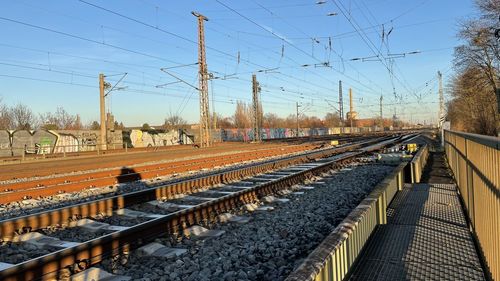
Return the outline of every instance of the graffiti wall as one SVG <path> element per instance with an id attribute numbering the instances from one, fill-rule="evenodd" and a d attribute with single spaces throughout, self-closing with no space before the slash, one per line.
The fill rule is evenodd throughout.
<path id="1" fill-rule="evenodd" d="M 375 129 L 370 127 L 358 128 L 354 128 L 346 127 L 342 128 L 339 127 L 335 128 L 303 128 L 299 129 L 299 136 L 303 137 L 312 136 L 319 136 L 331 134 L 349 133 L 353 133 L 366 132 L 374 131 Z M 220 131 L 221 141 L 253 141 L 253 129 L 221 129 Z M 296 136 L 296 129 L 282 128 L 266 128 L 261 129 L 261 133 L 262 139 L 269 139 L 290 138 Z"/>
<path id="2" fill-rule="evenodd" d="M 62 130 L 58 131 L 46 130 L 38 130 L 34 131 L 22 130 L 11 131 L 3 130 L 0 133 L 0 157 L 19 156 L 26 154 L 45 154 L 69 152 L 89 151 L 96 150 L 99 137 L 99 131 L 83 130 Z M 118 148 L 123 147 L 122 135 L 121 131 L 110 132 L 109 143 Z"/>
<path id="3" fill-rule="evenodd" d="M 5 157 L 10 156 L 12 155 L 11 146 L 11 141 L 10 132 L 6 130 L 0 130 L 0 157 Z"/>
<path id="4" fill-rule="evenodd" d="M 44 154 L 87 151 L 93 151 L 98 149 L 98 145 L 100 138 L 100 132 L 91 130 L 39 130 L 35 131 L 19 130 L 14 131 L 0 130 L 0 157 L 19 156 L 26 154 Z M 197 143 L 199 138 L 199 130 L 193 129 L 185 129 L 187 130 L 157 131 L 150 131 L 134 130 L 126 131 L 116 130 L 108 133 L 108 149 L 114 149 L 123 148 L 125 143 L 129 148 L 154 147 Z M 229 141 L 235 141 L 248 142 L 253 140 L 253 129 L 219 129 L 210 131 L 214 142 Z M 330 134 L 351 133 L 351 127 L 343 128 L 301 128 L 299 131 L 299 136 L 318 136 Z M 269 139 L 290 138 L 296 136 L 296 130 L 285 128 L 278 128 L 268 129 L 261 130 L 262 139 Z M 382 128 L 370 127 L 364 127 L 362 128 L 352 128 L 352 133 L 365 132 L 380 130 Z"/>
<path id="5" fill-rule="evenodd" d="M 221 137 L 222 141 L 253 141 L 253 129 L 221 129 Z M 296 129 L 282 128 L 265 128 L 261 129 L 261 133 L 262 139 L 269 139 L 290 138 L 296 136 Z M 330 128 L 300 128 L 299 131 L 299 136 L 317 136 L 330 134 Z"/>
<path id="6" fill-rule="evenodd" d="M 98 148 L 97 144 L 100 143 L 100 130 L 58 130 L 56 131 L 49 131 L 54 134 L 58 137 L 55 149 L 55 152 L 69 152 L 90 151 L 94 151 Z M 116 130 L 112 131 L 108 131 L 108 146 L 111 150 L 112 148 L 118 149 L 123 147 L 123 139 L 121 130 Z"/>
<path id="7" fill-rule="evenodd" d="M 184 129 L 180 133 L 182 138 L 183 144 L 188 144 L 199 143 L 200 137 L 200 133 L 199 126 L 198 128 Z M 222 133 L 221 129 L 210 129 L 209 132 L 213 142 L 222 142 L 223 140 L 221 137 L 221 133 Z"/>
<path id="8" fill-rule="evenodd" d="M 129 131 L 129 139 L 130 147 L 137 147 L 135 148 L 144 147 L 169 146 L 170 145 L 180 145 L 180 140 L 179 131 L 175 130 L 163 132 L 159 131 L 150 131 L 134 130 Z"/>
<path id="9" fill-rule="evenodd" d="M 77 152 L 81 150 L 87 146 L 80 147 L 80 143 L 78 138 L 74 135 L 65 133 L 52 132 L 57 136 L 57 141 L 53 153 L 75 152 Z"/>

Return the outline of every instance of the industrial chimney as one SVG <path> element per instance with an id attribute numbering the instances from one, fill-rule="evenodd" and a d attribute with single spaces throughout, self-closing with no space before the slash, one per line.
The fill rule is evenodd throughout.
<path id="1" fill-rule="evenodd" d="M 349 120 L 353 120 L 357 119 L 357 112 L 354 111 L 353 95 L 351 87 L 349 90 L 349 94 L 350 110 L 347 114 L 347 119 Z"/>

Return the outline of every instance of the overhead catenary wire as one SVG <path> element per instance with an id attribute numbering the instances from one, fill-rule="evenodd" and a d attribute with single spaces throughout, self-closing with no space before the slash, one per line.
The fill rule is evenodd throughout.
<path id="1" fill-rule="evenodd" d="M 124 18 L 140 24 L 160 31 L 178 38 L 192 43 L 197 45 L 197 42 L 191 39 L 185 37 L 166 30 L 152 25 L 147 23 L 128 16 L 114 11 L 103 7 L 83 0 L 78 0 L 81 2 L 94 7 Z M 235 57 L 232 55 L 227 53 L 211 47 L 207 45 L 207 49 L 213 50 L 219 53 L 227 55 L 231 57 Z M 250 62 L 246 61 L 249 63 L 253 65 L 258 66 L 262 68 L 266 68 L 264 66 L 260 65 Z"/>
<path id="2" fill-rule="evenodd" d="M 317 100 L 321 99 L 322 96 L 328 96 L 332 94 L 328 91 L 335 91 L 335 86 L 332 87 L 333 84 L 331 80 L 335 80 L 330 77 L 326 77 L 330 80 L 322 79 L 322 77 L 326 72 L 320 69 L 312 69 L 312 72 L 308 69 L 301 71 L 300 65 L 296 64 L 295 67 L 292 62 L 289 66 L 283 65 L 282 67 L 280 64 L 283 73 L 263 73 L 270 78 L 267 89 L 262 92 L 268 93 L 271 100 L 275 98 L 277 99 L 281 96 L 288 97 L 292 99 L 295 97 L 302 97 L 302 96 L 310 98 L 316 103 Z M 161 83 L 150 82 L 155 81 L 156 77 L 161 77 L 157 74 L 150 75 L 151 77 L 155 76 L 151 81 L 144 80 L 144 73 L 148 72 L 147 70 L 143 71 L 139 70 L 136 74 L 130 74 L 140 78 L 142 73 L 143 80 L 142 83 L 138 81 L 123 81 L 127 84 L 148 87 L 160 84 Z M 63 66 L 57 66 L 57 59 L 55 65 L 53 62 L 52 51 L 48 56 L 48 67 L 49 71 L 54 70 L 53 73 L 59 73 L 56 71 L 62 71 L 58 74 L 69 74 L 71 71 L 64 73 L 66 69 L 63 68 Z M 374 94 L 379 91 L 372 88 L 373 86 L 372 82 L 368 83 L 365 81 L 369 80 L 364 78 L 360 79 L 360 75 L 363 76 L 363 73 L 358 72 L 357 80 L 362 83 L 366 83 L 368 87 L 373 89 L 366 89 L 362 86 L 357 90 L 360 92 L 370 92 Z M 242 87 L 243 83 L 237 83 L 238 80 L 234 81 L 226 80 L 228 81 L 220 81 L 221 85 L 236 85 L 235 90 L 242 92 Z M 254 71 L 258 69 L 256 65 L 247 62 L 246 66 L 240 70 L 239 74 Z M 291 60 L 298 58 L 296 57 L 297 52 L 293 52 L 291 53 L 287 52 L 285 53 L 290 56 L 286 59 L 287 63 Z M 116 72 L 121 72 L 128 71 L 127 67 L 123 67 L 124 64 L 121 64 L 117 67 Z M 190 80 L 193 77 L 187 72 L 191 70 L 189 68 L 187 71 L 181 74 L 182 78 L 189 77 Z M 236 53 L 232 54 L 231 51 L 227 51 L 228 55 L 224 55 L 222 56 L 231 59 L 235 57 Z M 264 11 L 267 9 L 270 9 L 279 8 L 272 5 L 268 6 L 262 6 L 260 9 Z M 158 71 L 160 67 L 153 65 L 156 63 L 148 63 L 151 70 L 155 70 Z M 274 64 L 274 58 L 280 59 L 281 55 L 278 56 L 278 57 L 271 54 L 267 57 L 273 58 L 273 62 L 269 64 Z M 80 74 L 86 75 L 85 73 L 76 71 L 72 73 L 76 78 Z M 285 86 L 286 92 L 285 90 L 286 96 L 282 91 L 276 90 L 281 86 Z M 318 58 L 319 62 L 324 59 L 320 56 L 316 56 L 316 51 L 315 54 L 310 54 L 314 57 Z M 175 86 L 171 88 L 170 87 L 165 91 L 167 92 L 171 89 L 176 89 L 179 87 Z M 137 64 L 137 67 L 144 68 L 148 66 L 144 65 Z M 158 21 L 151 26 L 159 27 Z M 156 8 L 156 17 L 158 17 L 158 8 Z M 93 79 L 96 77 L 93 75 L 87 75 Z M 290 71 L 283 70 L 288 68 L 288 69 L 294 69 Z M 304 88 L 296 91 L 295 88 L 299 88 Z M 162 81 L 162 83 L 167 83 L 170 81 Z M 110 42 L 114 42 L 102 39 L 103 41 Z M 149 40 L 145 35 L 144 39 Z M 274 51 L 271 47 L 269 51 Z M 224 75 L 229 72 L 224 71 Z M 240 81 L 245 82 L 242 78 Z M 267 50 L 264 54 L 268 54 Z M 95 61 L 103 61 L 98 59 Z M 26 66 L 18 66 L 22 68 Z M 313 79 L 309 79 L 309 77 L 313 77 Z M 301 44 L 294 44 L 299 46 Z M 243 59 L 247 57 L 242 56 Z M 247 65 L 249 67 L 244 69 Z M 42 71 L 46 71 L 48 70 L 44 70 L 40 69 Z M 274 54 L 277 52 L 271 52 Z M 32 70 L 38 70 L 37 68 Z M 310 72 L 313 75 L 309 75 Z M 356 77 L 356 74 L 352 75 Z M 82 78 L 86 78 L 83 75 Z M 179 89 L 183 89 L 180 86 Z M 239 96 L 238 94 L 233 96 Z M 187 98 L 184 96 L 184 100 Z M 266 8 L 265 10 L 262 7 Z M 252 60 L 250 61 L 257 62 Z M 356 82 L 354 83 L 357 86 Z M 158 57 L 162 57 L 161 55 Z M 114 71 L 114 69 L 110 67 Z M 318 74 L 319 76 L 315 76 Z M 325 76 L 329 76 L 329 74 Z M 266 81 L 269 79 L 265 79 Z"/>
<path id="3" fill-rule="evenodd" d="M 133 21 L 136 22 L 140 23 L 151 28 L 159 29 L 157 27 L 151 26 L 153 25 L 138 20 L 122 14 L 113 11 L 99 6 L 94 4 L 91 5 L 95 7 L 106 11 Z M 351 77 L 347 76 L 347 78 L 357 81 L 362 85 L 364 85 L 358 80 L 354 79 Z M 251 62 L 247 61 L 248 63 L 253 65 L 263 67 L 259 65 Z M 235 57 L 234 56 L 225 52 L 221 52 L 231 57 Z M 195 41 L 185 38 L 190 42 L 194 42 Z M 214 49 L 209 46 L 207 45 L 208 50 L 209 49 Z M 87 2 L 82 0 L 85 3 L 89 3 Z M 168 34 L 172 33 L 173 32 L 168 32 Z M 219 50 L 215 49 L 215 50 L 220 52 Z M 288 76 L 288 77 L 293 78 L 295 77 L 292 77 Z M 332 89 L 327 89 L 330 90 L 334 90 Z M 176 34 L 176 36 L 180 36 L 178 35 Z M 184 38 L 183 36 L 180 37 Z"/>
<path id="4" fill-rule="evenodd" d="M 254 24 L 265 31 L 270 33 L 277 38 L 283 40 L 283 37 L 279 35 L 249 18 L 242 14 L 237 11 L 226 4 L 218 0 L 215 1 L 230 10 L 241 16 L 241 17 Z M 287 44 L 291 46 L 295 49 L 309 57 L 311 57 L 315 60 L 321 63 L 322 61 L 310 54 L 303 50 L 299 48 L 294 44 L 293 44 L 287 40 L 284 40 Z M 336 71 L 350 79 L 354 79 L 353 78 L 338 71 L 334 69 Z M 329 90 L 334 91 L 333 89 L 329 89 Z M 330 79 L 325 79 L 328 80 Z"/>
<path id="5" fill-rule="evenodd" d="M 120 50 L 155 59 L 171 63 L 177 64 L 181 64 L 181 63 L 153 55 L 138 51 L 133 50 L 123 47 L 118 46 L 116 45 L 98 41 L 93 39 L 87 38 L 77 35 L 41 26 L 25 22 L 4 17 L 0 17 L 0 20 L 10 22 L 29 27 L 36 29 L 42 30 L 53 33 L 73 38 L 93 43 L 110 47 Z"/>
<path id="6" fill-rule="evenodd" d="M 353 27 L 356 31 L 362 40 L 367 46 L 376 56 L 381 58 L 380 62 L 385 66 L 391 76 L 395 78 L 401 85 L 406 88 L 406 85 L 400 80 L 398 76 L 394 74 L 392 67 L 391 68 L 387 62 L 387 59 L 375 45 L 370 38 L 366 35 L 359 25 L 356 21 L 352 16 L 348 16 L 343 4 L 335 0 L 330 0 L 339 10 Z M 405 89 L 410 92 L 412 90 Z"/>

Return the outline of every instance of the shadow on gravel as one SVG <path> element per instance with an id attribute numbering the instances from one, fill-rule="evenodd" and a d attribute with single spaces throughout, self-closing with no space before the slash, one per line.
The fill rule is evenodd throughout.
<path id="1" fill-rule="evenodd" d="M 117 181 L 119 184 L 132 182 L 133 181 L 141 180 L 142 178 L 140 173 L 136 172 L 133 168 L 123 167 L 121 169 L 120 175 L 117 176 Z"/>

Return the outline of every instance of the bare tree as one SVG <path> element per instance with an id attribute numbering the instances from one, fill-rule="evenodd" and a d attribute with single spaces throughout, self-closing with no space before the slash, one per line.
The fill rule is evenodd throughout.
<path id="1" fill-rule="evenodd" d="M 67 113 L 62 107 L 58 107 L 55 113 L 48 112 L 43 114 L 40 114 L 39 118 L 42 124 L 42 128 L 50 130 L 55 130 L 59 129 L 66 130 L 79 130 L 83 128 L 79 114 L 74 115 Z"/>
<path id="2" fill-rule="evenodd" d="M 234 123 L 231 117 L 225 117 L 218 115 L 217 116 L 217 128 L 226 129 L 236 128 L 235 127 Z"/>
<path id="3" fill-rule="evenodd" d="M 263 120 L 263 127 L 266 128 L 277 128 L 284 127 L 285 123 L 283 118 L 281 118 L 277 115 L 273 113 L 268 113 L 264 115 Z"/>
<path id="4" fill-rule="evenodd" d="M 455 59 L 454 63 L 457 73 L 452 84 L 452 95 L 454 100 L 448 103 L 448 109 L 452 123 L 461 124 L 464 130 L 479 133 L 497 135 L 500 131 L 500 73 L 499 69 L 500 59 L 499 44 L 492 32 L 493 27 L 498 26 L 498 16 L 500 12 L 500 1 L 482 0 L 476 0 L 476 5 L 480 13 L 480 17 L 462 22 L 460 31 L 458 35 L 465 43 L 455 49 Z M 489 110 L 493 104 L 497 109 L 493 111 Z M 476 111 L 483 108 L 486 110 Z"/>
<path id="5" fill-rule="evenodd" d="M 168 116 L 165 120 L 163 127 L 167 130 L 173 130 L 180 129 L 186 126 L 187 125 L 187 121 L 180 116 L 171 112 L 170 112 Z"/>
<path id="6" fill-rule="evenodd" d="M 241 101 L 237 101 L 235 113 L 233 118 L 234 120 L 234 124 L 236 128 L 250 128 L 251 126 L 251 122 L 252 110 L 250 106 L 249 106 L 245 103 Z"/>
<path id="7" fill-rule="evenodd" d="M 97 121 L 92 121 L 91 123 L 86 126 L 86 128 L 88 128 L 90 130 L 100 130 L 100 123 Z"/>
<path id="8" fill-rule="evenodd" d="M 452 81 L 450 94 L 454 98 L 447 104 L 448 110 L 448 119 L 452 122 L 453 129 L 458 130 L 490 135 L 496 135 L 495 123 L 498 122 L 498 115 L 496 109 L 495 97 L 491 93 L 490 86 L 480 77 L 484 74 L 482 70 L 478 68 L 468 68 L 465 72 L 457 74 Z"/>
<path id="9" fill-rule="evenodd" d="M 38 126 L 38 121 L 35 115 L 32 110 L 25 105 L 23 104 L 17 104 L 15 107 L 11 108 L 11 114 L 13 121 L 13 128 L 25 130 L 36 129 Z"/>
<path id="10" fill-rule="evenodd" d="M 6 130 L 7 129 L 11 129 L 14 127 L 11 113 L 10 109 L 4 104 L 2 104 L 2 99 L 0 99 L 0 129 Z"/>
<path id="11" fill-rule="evenodd" d="M 327 113 L 324 118 L 324 122 L 325 126 L 330 128 L 335 127 L 339 127 L 340 125 L 340 117 L 336 114 L 331 113 Z"/>
<path id="12" fill-rule="evenodd" d="M 289 128 L 296 128 L 297 124 L 296 115 L 292 114 L 290 115 L 288 115 L 285 120 L 283 125 L 285 125 L 282 127 Z M 299 121 L 300 123 L 300 120 Z"/>

